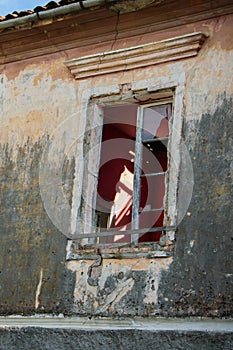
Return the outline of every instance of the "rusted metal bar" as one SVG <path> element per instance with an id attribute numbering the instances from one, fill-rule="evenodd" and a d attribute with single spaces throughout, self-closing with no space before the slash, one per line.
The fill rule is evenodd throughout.
<path id="1" fill-rule="evenodd" d="M 125 252 L 111 253 L 107 253 L 101 252 L 101 255 L 102 259 L 128 259 L 143 258 L 147 259 L 160 258 L 166 258 L 172 256 L 171 252 L 158 251 L 144 252 L 135 252 L 131 251 L 133 252 Z M 67 257 L 67 261 L 72 260 L 95 260 L 99 259 L 99 255 L 97 254 L 86 254 L 85 251 L 82 253 L 75 253 L 75 252 L 71 254 Z"/>
<path id="2" fill-rule="evenodd" d="M 155 232 L 166 231 L 174 231 L 178 228 L 175 226 L 164 226 L 160 227 L 150 228 L 136 229 L 121 231 L 110 231 L 98 232 L 79 234 L 75 234 L 71 237 L 73 240 L 77 239 L 81 239 L 99 237 L 103 237 L 119 235 L 133 235 L 138 234 L 136 235 L 142 234 Z"/>

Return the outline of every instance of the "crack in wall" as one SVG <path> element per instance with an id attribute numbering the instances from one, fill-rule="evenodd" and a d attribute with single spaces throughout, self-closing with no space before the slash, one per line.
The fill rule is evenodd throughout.
<path id="1" fill-rule="evenodd" d="M 119 22 L 120 12 L 118 9 L 117 14 L 117 15 L 115 27 L 115 35 L 111 48 L 112 51 L 117 40 L 119 32 L 118 28 Z"/>

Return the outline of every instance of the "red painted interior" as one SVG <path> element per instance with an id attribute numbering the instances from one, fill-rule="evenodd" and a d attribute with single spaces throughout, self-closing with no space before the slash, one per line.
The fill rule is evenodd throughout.
<path id="1" fill-rule="evenodd" d="M 117 215 L 112 218 L 109 227 L 115 230 L 131 229 L 132 205 L 132 191 L 123 183 L 119 181 L 126 168 L 132 175 L 134 170 L 134 164 L 132 160 L 133 155 L 129 157 L 129 153 L 135 152 L 133 148 L 134 142 L 124 144 L 121 139 L 135 140 L 136 132 L 136 123 L 137 107 L 133 106 L 125 106 L 109 107 L 105 108 L 103 132 L 102 137 L 101 159 L 105 159 L 105 155 L 110 153 L 108 140 L 117 140 L 113 147 L 120 148 L 121 158 L 112 159 L 106 162 L 100 167 L 98 185 L 98 195 L 109 203 L 109 208 L 113 206 L 116 195 L 120 188 L 130 195 L 129 200 Z M 163 205 L 163 201 L 165 190 L 164 175 L 153 177 L 145 177 L 141 178 L 141 186 L 140 209 L 145 210 L 148 206 L 151 208 L 161 208 Z M 142 173 L 150 173 L 167 171 L 167 152 L 166 147 L 159 141 L 150 146 L 144 146 L 143 152 Z M 140 228 L 163 226 L 164 211 L 162 210 L 158 212 L 141 212 L 139 222 Z M 140 235 L 139 242 L 154 241 L 158 241 L 162 232 L 156 232 Z M 164 118 L 161 122 L 159 128 L 157 129 L 156 136 L 163 137 L 168 135 L 168 119 Z M 116 236 L 115 241 L 120 242 L 126 242 L 130 241 L 130 235 L 126 235 L 119 238 Z"/>

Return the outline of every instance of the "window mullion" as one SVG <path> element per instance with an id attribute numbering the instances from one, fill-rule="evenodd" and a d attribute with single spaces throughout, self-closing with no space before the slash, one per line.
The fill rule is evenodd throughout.
<path id="1" fill-rule="evenodd" d="M 133 195 L 132 216 L 132 229 L 134 230 L 139 229 L 139 217 L 140 195 L 140 180 L 141 172 L 142 150 L 142 137 L 143 115 L 143 108 L 139 106 L 137 112 L 136 136 L 135 147 L 134 171 L 134 182 Z M 131 242 L 137 243 L 139 238 L 139 234 L 133 234 L 131 237 Z"/>

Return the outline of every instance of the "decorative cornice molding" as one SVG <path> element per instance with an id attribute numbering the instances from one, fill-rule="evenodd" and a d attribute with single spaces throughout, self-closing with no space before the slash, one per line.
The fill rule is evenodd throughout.
<path id="1" fill-rule="evenodd" d="M 98 54 L 90 55 L 65 61 L 64 63 L 70 70 L 75 79 L 80 79 L 111 73 L 145 67 L 151 65 L 156 65 L 162 63 L 196 56 L 198 53 L 207 37 L 207 35 L 201 32 L 197 32 L 173 38 L 151 43 L 113 51 L 103 52 Z"/>

